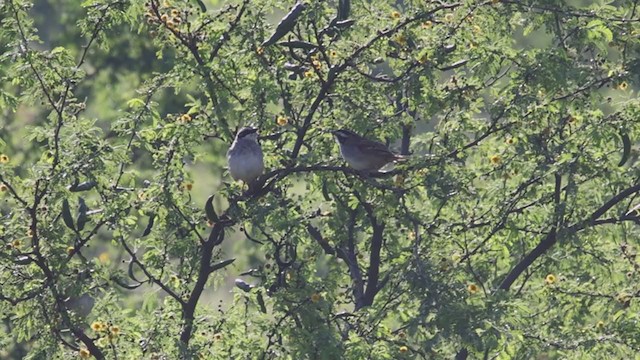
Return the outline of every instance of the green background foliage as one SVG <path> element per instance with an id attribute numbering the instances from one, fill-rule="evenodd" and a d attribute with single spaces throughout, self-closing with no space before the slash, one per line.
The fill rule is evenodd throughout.
<path id="1" fill-rule="evenodd" d="M 636 1 L 360 1 L 308 1 L 275 44 L 265 44 L 294 3 L 271 0 L 216 1 L 0 0 L 0 318 L 0 357 L 36 359 L 98 358 L 307 359 L 520 358 L 629 358 L 640 351 L 637 327 L 640 267 L 637 261 L 639 213 L 630 209 L 639 202 L 640 178 L 636 141 L 640 136 L 640 105 L 635 93 L 639 73 L 640 21 Z M 367 176 L 345 166 L 329 131 L 343 127 L 384 142 L 410 159 L 384 173 Z M 247 125 L 259 127 L 266 168 L 254 192 L 231 181 L 224 156 L 238 128 Z"/>

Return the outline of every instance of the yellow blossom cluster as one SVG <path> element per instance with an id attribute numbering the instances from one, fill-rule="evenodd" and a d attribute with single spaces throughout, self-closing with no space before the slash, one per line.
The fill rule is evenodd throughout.
<path id="1" fill-rule="evenodd" d="M 545 282 L 547 285 L 551 285 L 557 282 L 557 279 L 555 275 L 553 274 L 548 274 L 545 278 Z"/>
<path id="2" fill-rule="evenodd" d="M 479 287 L 475 284 L 472 283 L 467 286 L 467 289 L 470 294 L 474 294 L 478 292 L 479 291 Z"/>
<path id="3" fill-rule="evenodd" d="M 276 121 L 277 125 L 282 126 L 284 126 L 288 124 L 288 119 L 286 116 L 280 115 L 281 116 L 277 116 Z"/>

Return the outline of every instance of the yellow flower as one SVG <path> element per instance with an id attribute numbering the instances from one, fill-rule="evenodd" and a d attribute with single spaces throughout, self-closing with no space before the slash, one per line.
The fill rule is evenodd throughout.
<path id="1" fill-rule="evenodd" d="M 313 77 L 314 73 L 312 70 L 308 70 L 304 72 L 304 76 L 308 78 Z"/>
<path id="2" fill-rule="evenodd" d="M 28 229 L 26 233 L 26 234 L 28 237 L 32 237 L 33 235 L 34 234 L 32 229 Z"/>
<path id="3" fill-rule="evenodd" d="M 467 286 L 467 289 L 470 294 L 474 294 L 478 292 L 479 291 L 479 287 L 475 284 L 472 283 Z"/>
<path id="4" fill-rule="evenodd" d="M 604 321 L 601 320 L 596 323 L 596 328 L 599 329 L 603 329 L 605 325 Z"/>
<path id="5" fill-rule="evenodd" d="M 256 49 L 256 53 L 259 55 L 265 54 L 264 53 L 264 47 L 259 47 Z"/>
<path id="6" fill-rule="evenodd" d="M 434 24 L 430 21 L 426 21 L 422 23 L 421 26 L 423 29 L 427 29 L 432 27 L 433 25 Z"/>
<path id="7" fill-rule="evenodd" d="M 164 22 L 166 22 L 169 18 L 170 17 L 166 14 L 164 14 L 161 16 L 161 20 Z"/>
<path id="8" fill-rule="evenodd" d="M 313 67 L 318 70 L 322 68 L 322 63 L 318 60 L 313 60 L 312 63 Z"/>
<path id="9" fill-rule="evenodd" d="M 186 123 L 191 121 L 192 119 L 190 115 L 188 114 L 184 114 L 180 116 L 179 121 L 183 123 Z"/>
<path id="10" fill-rule="evenodd" d="M 217 333 L 213 335 L 214 339 L 217 340 L 221 340 L 223 336 L 222 335 L 221 333 Z"/>
<path id="11" fill-rule="evenodd" d="M 171 19 L 166 22 L 166 26 L 171 29 L 175 28 L 175 24 L 173 20 L 174 19 Z"/>
<path id="12" fill-rule="evenodd" d="M 179 10 L 174 8 L 174 9 L 171 10 L 171 15 L 174 16 L 174 17 L 179 15 Z"/>
<path id="13" fill-rule="evenodd" d="M 145 200 L 146 198 L 147 197 L 145 192 L 144 191 L 140 191 L 137 195 L 138 199 L 141 200 Z"/>
<path id="14" fill-rule="evenodd" d="M 288 124 L 288 118 L 284 116 L 278 116 L 276 120 L 276 123 L 280 126 L 284 126 Z"/>
<path id="15" fill-rule="evenodd" d="M 335 58 L 336 56 L 337 58 L 337 52 L 335 50 L 331 50 L 329 54 L 330 54 L 330 56 Z"/>
<path id="16" fill-rule="evenodd" d="M 82 358 L 87 359 L 91 357 L 91 354 L 89 350 L 83 348 L 79 350 L 79 356 Z"/>
<path id="17" fill-rule="evenodd" d="M 493 165 L 497 165 L 501 163 L 501 157 L 498 155 L 494 155 L 490 157 L 490 161 Z"/>
<path id="18" fill-rule="evenodd" d="M 323 299 L 321 295 L 317 293 L 313 293 L 310 298 L 310 300 L 314 303 L 316 303 Z"/>
<path id="19" fill-rule="evenodd" d="M 110 333 L 116 336 L 120 333 L 120 327 L 116 325 L 112 325 L 109 329 Z"/>
<path id="20" fill-rule="evenodd" d="M 406 353 L 408 351 L 408 347 L 406 346 L 402 346 L 399 348 L 399 352 L 404 353 Z"/>
<path id="21" fill-rule="evenodd" d="M 556 276 L 552 274 L 548 274 L 545 278 L 545 283 L 549 285 L 554 284 L 557 280 Z"/>
<path id="22" fill-rule="evenodd" d="M 13 241 L 12 241 L 11 245 L 15 248 L 17 248 L 21 246 L 22 244 L 21 240 L 17 239 Z"/>
<path id="23" fill-rule="evenodd" d="M 452 22 L 454 18 L 454 15 L 450 13 L 449 13 L 445 15 L 444 20 L 446 22 Z"/>
<path id="24" fill-rule="evenodd" d="M 399 19 L 401 17 L 401 13 L 398 11 L 392 11 L 390 15 L 392 19 Z"/>
<path id="25" fill-rule="evenodd" d="M 515 144 L 518 141 L 515 138 L 511 137 L 510 137 L 505 140 L 506 144 L 511 145 Z"/>
<path id="26" fill-rule="evenodd" d="M 0 163 L 8 163 L 9 161 L 9 156 L 5 154 L 0 154 Z"/>
<path id="27" fill-rule="evenodd" d="M 4 192 L 8 190 L 8 187 L 4 184 L 0 184 L 0 192 Z"/>
<path id="28" fill-rule="evenodd" d="M 476 25 L 475 24 L 472 28 L 472 32 L 478 34 L 482 32 L 482 30 L 480 26 Z"/>
<path id="29" fill-rule="evenodd" d="M 622 82 L 618 85 L 618 89 L 623 90 L 623 91 L 627 89 L 628 87 L 628 83 L 624 81 Z"/>
<path id="30" fill-rule="evenodd" d="M 73 246 L 68 246 L 66 249 L 67 254 L 69 255 L 73 254 L 73 253 L 75 249 L 75 247 Z"/>
<path id="31" fill-rule="evenodd" d="M 99 321 L 94 321 L 91 325 L 91 329 L 96 332 L 97 332 L 101 331 L 103 327 L 103 323 Z"/>
<path id="32" fill-rule="evenodd" d="M 108 252 L 105 251 L 100 254 L 98 258 L 101 263 L 105 264 L 109 262 L 110 260 Z"/>

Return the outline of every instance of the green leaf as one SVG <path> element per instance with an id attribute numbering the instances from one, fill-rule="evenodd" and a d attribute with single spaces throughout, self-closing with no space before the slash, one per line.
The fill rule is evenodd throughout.
<path id="1" fill-rule="evenodd" d="M 133 109 L 137 109 L 141 108 L 145 106 L 145 101 L 139 98 L 133 98 L 127 101 L 127 105 L 128 107 Z"/>

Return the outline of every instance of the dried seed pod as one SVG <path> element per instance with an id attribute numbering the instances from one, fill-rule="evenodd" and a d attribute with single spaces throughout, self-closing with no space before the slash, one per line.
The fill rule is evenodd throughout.
<path id="1" fill-rule="evenodd" d="M 205 213 L 207 218 L 210 222 L 215 223 L 219 221 L 219 219 L 214 209 L 213 204 L 214 195 L 211 195 L 207 200 L 205 206 Z"/>
<path id="2" fill-rule="evenodd" d="M 273 44 L 284 36 L 292 30 L 303 11 L 305 7 L 304 3 L 298 2 L 293 7 L 289 13 L 279 22 L 274 33 L 269 39 L 262 43 L 262 46 L 265 47 Z"/>
<path id="3" fill-rule="evenodd" d="M 64 222 L 67 227 L 73 230 L 75 230 L 75 228 L 72 216 L 70 210 L 69 203 L 67 199 L 63 200 L 62 208 L 62 212 L 61 214 Z"/>

